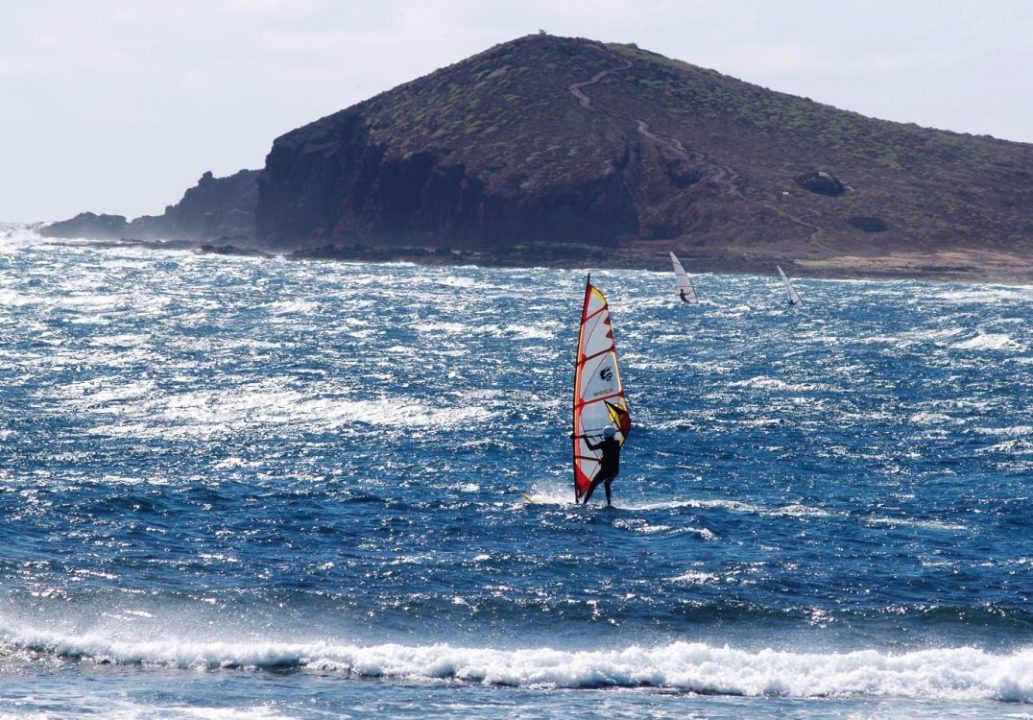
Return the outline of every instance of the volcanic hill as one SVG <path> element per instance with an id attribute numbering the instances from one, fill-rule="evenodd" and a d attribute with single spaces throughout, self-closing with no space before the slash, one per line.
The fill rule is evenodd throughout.
<path id="1" fill-rule="evenodd" d="M 764 270 L 776 262 L 797 262 L 800 273 L 833 275 L 874 274 L 1033 279 L 1033 146 L 874 119 L 760 87 L 628 45 L 538 34 L 507 42 L 276 138 L 258 179 L 253 238 L 262 248 L 313 255 L 376 257 L 423 253 L 446 259 L 460 254 L 481 262 L 666 267 L 668 249 L 682 254 L 690 271 L 706 269 Z"/>

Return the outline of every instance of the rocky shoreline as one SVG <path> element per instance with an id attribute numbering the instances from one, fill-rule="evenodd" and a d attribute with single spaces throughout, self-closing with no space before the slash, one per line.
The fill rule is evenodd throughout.
<path id="1" fill-rule="evenodd" d="M 913 280 L 934 282 L 983 283 L 1019 285 L 1033 285 L 1033 258 L 1012 252 L 956 249 L 925 253 L 894 253 L 875 255 L 809 255 L 802 257 L 779 253 L 735 252 L 714 249 L 707 251 L 683 251 L 678 254 L 690 275 L 706 273 L 774 276 L 776 264 L 796 278 L 859 280 Z M 522 246 L 495 253 L 476 251 L 413 247 L 371 248 L 328 245 L 285 252 L 265 250 L 229 242 L 206 243 L 178 240 L 163 241 L 123 238 L 116 240 L 79 240 L 47 239 L 46 244 L 86 246 L 102 249 L 133 247 L 157 251 L 186 250 L 204 254 L 286 260 L 378 263 L 409 262 L 426 265 L 449 266 L 471 265 L 485 267 L 580 269 L 592 268 L 645 270 L 660 272 L 670 272 L 669 247 L 656 244 L 647 249 L 637 247 L 616 251 L 572 244 L 563 248 Z"/>

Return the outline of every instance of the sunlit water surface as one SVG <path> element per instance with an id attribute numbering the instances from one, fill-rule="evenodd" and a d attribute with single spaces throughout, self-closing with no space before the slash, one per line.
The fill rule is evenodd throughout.
<path id="1" fill-rule="evenodd" d="M 699 308 L 680 304 L 667 274 L 611 270 L 591 275 L 609 299 L 634 423 L 614 490 L 616 509 L 572 505 L 569 430 L 574 345 L 585 271 L 296 262 L 42 243 L 23 228 L 3 226 L 0 240 L 0 718 L 652 717 L 663 718 L 1033 718 L 1033 545 L 1031 538 L 1033 287 L 797 280 L 804 306 L 787 311 L 773 278 L 698 275 Z M 545 504 L 525 504 L 523 491 L 546 497 Z"/>

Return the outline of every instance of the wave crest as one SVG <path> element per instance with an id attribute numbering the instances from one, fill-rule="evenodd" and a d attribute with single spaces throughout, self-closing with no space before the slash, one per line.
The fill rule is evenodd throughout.
<path id="1" fill-rule="evenodd" d="M 412 646 L 391 643 L 367 646 L 331 643 L 124 641 L 93 635 L 71 636 L 41 631 L 6 636 L 2 655 L 28 651 L 86 662 L 164 666 L 180 668 L 224 669 L 242 668 L 307 670 L 385 679 L 412 680 L 455 680 L 492 685 L 545 688 L 646 687 L 702 694 L 807 698 L 822 697 L 883 696 L 919 699 L 977 700 L 1033 702 L 1033 649 L 998 655 L 970 647 L 925 650 L 894 654 L 873 650 L 839 653 L 804 653 L 768 649 L 752 651 L 687 642 L 651 647 L 631 646 L 621 650 L 561 650 L 544 647 L 512 650 L 460 647 L 444 644 Z"/>

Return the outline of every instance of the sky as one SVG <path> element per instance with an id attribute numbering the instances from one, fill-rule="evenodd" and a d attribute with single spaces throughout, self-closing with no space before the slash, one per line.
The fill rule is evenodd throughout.
<path id="1" fill-rule="evenodd" d="M 1033 143 L 1033 0 L 510 0 L 63 0 L 0 0 L 0 221 L 61 220 L 86 210 L 126 215 L 159 214 L 210 169 L 217 177 L 261 167 L 274 139 L 285 132 L 495 45 L 542 29 L 551 34 L 628 43 L 767 87 L 874 117 Z"/>

